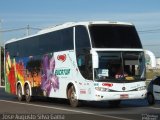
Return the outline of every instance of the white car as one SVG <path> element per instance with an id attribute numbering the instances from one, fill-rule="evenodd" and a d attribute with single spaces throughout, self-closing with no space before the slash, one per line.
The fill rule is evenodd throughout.
<path id="1" fill-rule="evenodd" d="M 155 104 L 156 99 L 157 100 L 160 100 L 160 76 L 158 76 L 155 78 L 149 83 L 148 88 L 147 96 L 147 100 L 150 106 L 151 105 Z"/>

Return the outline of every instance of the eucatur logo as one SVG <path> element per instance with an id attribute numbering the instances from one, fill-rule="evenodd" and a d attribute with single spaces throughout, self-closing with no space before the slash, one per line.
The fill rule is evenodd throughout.
<path id="1" fill-rule="evenodd" d="M 58 60 L 64 62 L 66 59 L 66 54 L 62 54 L 64 55 L 58 55 L 57 58 Z"/>
<path id="2" fill-rule="evenodd" d="M 114 85 L 111 83 L 103 83 L 102 86 L 106 86 L 111 87 Z"/>

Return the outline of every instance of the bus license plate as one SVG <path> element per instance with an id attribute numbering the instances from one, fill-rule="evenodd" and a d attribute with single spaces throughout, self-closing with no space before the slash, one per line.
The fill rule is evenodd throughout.
<path id="1" fill-rule="evenodd" d="M 121 99 L 125 99 L 129 98 L 128 94 L 121 94 L 120 97 Z"/>

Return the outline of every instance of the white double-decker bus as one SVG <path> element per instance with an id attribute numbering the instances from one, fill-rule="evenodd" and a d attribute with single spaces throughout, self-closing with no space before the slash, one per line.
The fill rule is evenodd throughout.
<path id="1" fill-rule="evenodd" d="M 25 99 L 28 103 L 31 100 L 32 96 L 43 96 L 57 98 L 64 98 L 69 100 L 71 106 L 75 107 L 79 105 L 79 101 L 83 100 L 88 101 L 108 101 L 112 105 L 118 105 L 121 100 L 130 99 L 143 99 L 146 95 L 145 72 L 145 62 L 144 53 L 140 39 L 133 24 L 121 22 L 97 21 L 85 22 L 67 23 L 46 29 L 43 30 L 34 35 L 19 39 L 10 40 L 5 43 L 5 65 L 6 91 L 13 94 L 16 94 L 20 101 Z"/>

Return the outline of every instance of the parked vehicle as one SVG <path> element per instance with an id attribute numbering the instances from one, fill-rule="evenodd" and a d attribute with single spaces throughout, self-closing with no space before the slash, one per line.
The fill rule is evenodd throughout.
<path id="1" fill-rule="evenodd" d="M 160 76 L 158 76 L 152 80 L 149 84 L 148 86 L 147 99 L 148 103 L 151 105 L 155 104 L 156 99 L 157 100 L 160 100 Z"/>

